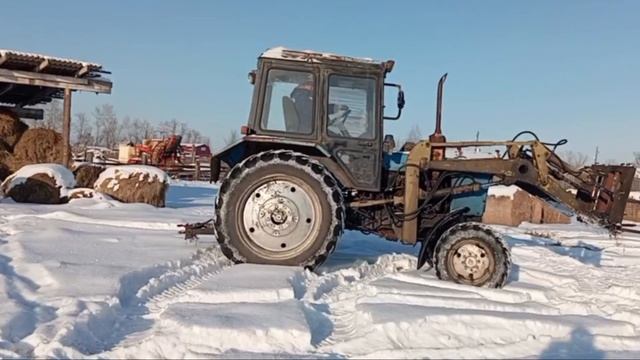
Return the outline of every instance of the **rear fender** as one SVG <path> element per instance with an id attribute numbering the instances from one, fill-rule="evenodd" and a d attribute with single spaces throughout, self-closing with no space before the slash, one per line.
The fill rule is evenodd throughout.
<path id="1" fill-rule="evenodd" d="M 217 159 L 224 162 L 231 168 L 248 157 L 257 153 L 270 150 L 291 150 L 315 157 L 330 157 L 330 153 L 321 146 L 313 143 L 302 141 L 292 140 L 268 136 L 258 135 L 248 135 L 229 145 L 213 155 Z"/>

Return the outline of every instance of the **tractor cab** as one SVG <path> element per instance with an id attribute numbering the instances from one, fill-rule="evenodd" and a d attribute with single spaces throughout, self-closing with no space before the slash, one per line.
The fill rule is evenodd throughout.
<path id="1" fill-rule="evenodd" d="M 262 151 L 283 149 L 297 151 L 313 157 L 331 170 L 345 187 L 361 190 L 380 191 L 383 160 L 383 119 L 398 119 L 404 104 L 404 95 L 399 85 L 385 83 L 385 77 L 392 69 L 394 64 L 392 60 L 382 62 L 364 58 L 358 58 L 308 51 L 296 51 L 279 47 L 267 50 L 259 57 L 257 69 L 249 73 L 249 80 L 254 86 L 253 100 L 248 124 L 241 129 L 245 137 L 215 155 L 214 162 L 222 160 L 231 167 L 248 156 Z M 398 108 L 393 117 L 383 114 L 385 85 L 397 88 Z"/>

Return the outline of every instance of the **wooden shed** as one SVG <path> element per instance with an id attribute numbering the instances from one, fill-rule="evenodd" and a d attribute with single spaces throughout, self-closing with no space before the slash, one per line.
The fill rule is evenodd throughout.
<path id="1" fill-rule="evenodd" d="M 50 102 L 54 99 L 63 99 L 63 129 L 62 134 L 64 147 L 62 159 L 68 159 L 71 150 L 69 145 L 71 122 L 71 108 L 72 92 L 81 91 L 110 94 L 112 89 L 112 82 L 103 76 L 108 73 L 99 64 L 44 55 L 0 49 L 0 109 L 6 109 L 15 113 L 18 117 L 38 120 L 44 117 L 43 110 L 36 106 Z"/>

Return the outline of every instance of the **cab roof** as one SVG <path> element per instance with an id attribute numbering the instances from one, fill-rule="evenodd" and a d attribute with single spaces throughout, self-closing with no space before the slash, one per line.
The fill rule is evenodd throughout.
<path id="1" fill-rule="evenodd" d="M 393 68 L 394 60 L 380 61 L 369 58 L 352 57 L 330 53 L 310 50 L 294 50 L 279 46 L 267 50 L 260 55 L 260 59 L 281 59 L 294 61 L 315 63 L 330 62 L 347 62 L 368 65 L 380 66 L 385 69 L 386 72 L 390 72 Z"/>

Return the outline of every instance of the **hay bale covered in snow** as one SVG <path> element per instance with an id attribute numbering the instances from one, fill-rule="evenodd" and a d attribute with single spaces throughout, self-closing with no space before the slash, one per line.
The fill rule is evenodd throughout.
<path id="1" fill-rule="evenodd" d="M 28 126 L 24 123 L 14 114 L 8 111 L 4 110 L 0 110 L 0 139 L 4 141 L 11 149 L 15 146 L 18 141 L 28 128 Z"/>
<path id="2" fill-rule="evenodd" d="M 95 182 L 94 189 L 102 193 L 106 194 L 119 201 L 127 203 L 144 203 L 159 207 L 165 207 L 165 196 L 168 189 L 169 181 L 168 175 L 160 169 L 151 166 L 130 165 L 126 166 L 120 166 L 110 167 L 101 173 L 97 181 Z"/>
<path id="3" fill-rule="evenodd" d="M 75 180 L 70 170 L 58 164 L 38 164 L 36 165 L 28 165 L 23 167 L 5 179 L 0 187 L 4 196 L 11 197 L 14 201 L 24 203 L 55 204 L 65 203 L 68 199 L 68 191 L 75 186 Z"/>
<path id="4" fill-rule="evenodd" d="M 76 186 L 80 188 L 92 188 L 102 172 L 106 169 L 102 166 L 97 166 L 89 164 L 82 164 L 73 171 L 75 176 L 76 182 Z"/>
<path id="5" fill-rule="evenodd" d="M 14 158 L 16 162 L 16 166 L 21 166 L 33 164 L 54 163 L 62 163 L 63 157 L 62 153 L 63 147 L 63 143 L 62 136 L 53 130 L 37 128 L 27 130 L 22 136 L 13 149 Z M 72 158 L 69 155 L 69 160 Z"/>
<path id="6" fill-rule="evenodd" d="M 12 173 L 14 164 L 13 155 L 10 148 L 4 141 L 0 139 L 0 181 L 2 181 L 8 177 Z"/>

